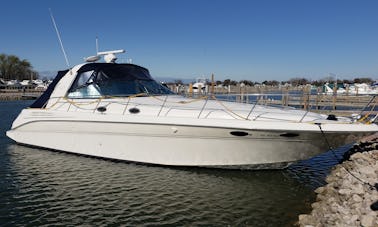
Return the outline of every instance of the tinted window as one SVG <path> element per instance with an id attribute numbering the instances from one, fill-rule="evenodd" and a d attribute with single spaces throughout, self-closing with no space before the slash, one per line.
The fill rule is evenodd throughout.
<path id="1" fill-rule="evenodd" d="M 151 78 L 147 69 L 131 64 L 96 64 L 97 67 L 90 67 L 86 65 L 84 68 L 87 72 L 81 69 L 78 71 L 78 75 L 68 93 L 68 97 L 73 98 L 96 98 L 102 96 L 128 96 L 137 94 L 156 95 L 172 94 L 172 92 L 166 87 L 158 83 Z"/>

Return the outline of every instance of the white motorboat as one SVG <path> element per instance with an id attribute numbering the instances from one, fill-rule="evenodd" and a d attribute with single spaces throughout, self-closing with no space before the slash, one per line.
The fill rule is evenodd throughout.
<path id="1" fill-rule="evenodd" d="M 198 93 L 203 94 L 207 93 L 206 84 L 206 79 L 204 78 L 197 78 L 195 83 L 193 84 L 192 89 L 193 93 Z"/>
<path id="2" fill-rule="evenodd" d="M 378 131 L 378 126 L 374 124 L 363 124 L 347 118 L 338 118 L 290 108 L 279 108 L 250 104 L 221 101 L 211 97 L 193 99 L 175 95 L 165 87 L 153 80 L 147 69 L 133 64 L 102 63 L 92 62 L 78 65 L 68 70 L 59 72 L 53 82 L 42 96 L 28 108 L 24 109 L 13 123 L 12 127 L 6 135 L 21 144 L 98 157 L 144 163 L 173 166 L 191 166 L 233 168 L 283 168 L 296 161 L 308 158 L 329 150 L 329 146 L 337 147 Z"/>
<path id="3" fill-rule="evenodd" d="M 355 84 L 349 87 L 350 93 L 356 95 L 376 95 L 378 94 L 378 90 L 365 83 L 355 83 Z"/>
<path id="4" fill-rule="evenodd" d="M 378 94 L 378 90 L 369 85 L 365 83 L 356 83 L 354 84 L 349 86 L 348 89 L 342 88 L 344 87 L 339 87 L 336 91 L 336 95 L 337 94 L 341 94 L 358 95 L 376 95 Z M 325 83 L 327 84 L 324 84 L 325 92 L 327 94 L 334 94 L 335 92 L 330 86 L 329 83 Z"/>

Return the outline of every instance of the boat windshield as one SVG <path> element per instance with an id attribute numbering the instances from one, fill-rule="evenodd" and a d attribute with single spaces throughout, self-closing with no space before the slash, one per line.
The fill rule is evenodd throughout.
<path id="1" fill-rule="evenodd" d="M 125 97 L 135 95 L 162 95 L 173 94 L 168 88 L 152 79 L 147 69 L 136 65 L 130 64 L 97 63 L 91 63 L 84 66 L 78 70 L 78 74 L 73 84 L 69 90 L 67 96 L 69 98 L 94 98 L 110 96 L 121 96 Z"/>

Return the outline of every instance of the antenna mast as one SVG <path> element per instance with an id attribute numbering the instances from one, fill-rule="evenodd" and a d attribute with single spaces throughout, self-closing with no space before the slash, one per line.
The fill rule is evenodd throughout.
<path id="1" fill-rule="evenodd" d="M 99 52 L 98 39 L 97 35 L 96 38 L 96 54 Z"/>
<path id="2" fill-rule="evenodd" d="M 70 65 L 65 51 L 60 35 L 59 31 L 55 22 L 51 8 L 49 8 L 50 14 L 55 30 L 58 37 L 59 42 L 61 47 L 61 49 L 64 55 L 67 66 L 70 67 Z"/>

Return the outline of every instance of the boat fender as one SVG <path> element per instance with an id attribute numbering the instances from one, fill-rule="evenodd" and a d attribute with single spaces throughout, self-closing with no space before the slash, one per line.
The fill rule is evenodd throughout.
<path id="1" fill-rule="evenodd" d="M 329 116 L 328 114 L 327 120 L 330 120 L 337 121 L 337 117 L 335 115 L 331 114 Z"/>

